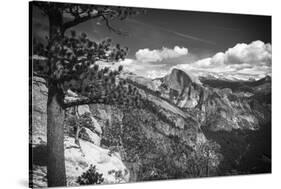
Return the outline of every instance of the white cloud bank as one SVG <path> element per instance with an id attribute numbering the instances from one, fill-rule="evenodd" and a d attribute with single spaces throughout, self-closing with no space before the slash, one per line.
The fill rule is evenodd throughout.
<path id="1" fill-rule="evenodd" d="M 217 53 L 213 57 L 201 60 L 194 63 L 199 65 L 201 64 L 204 66 L 209 67 L 213 67 L 222 65 L 239 64 L 249 64 L 262 65 L 262 64 L 266 65 L 271 64 L 271 45 L 269 44 L 265 44 L 264 42 L 260 41 L 255 41 L 251 43 L 250 44 L 240 43 L 236 45 L 232 48 L 229 48 L 225 53 L 221 52 Z"/>
<path id="2" fill-rule="evenodd" d="M 166 65 L 159 64 L 155 64 L 148 62 L 144 62 L 133 59 L 125 59 L 125 60 L 120 62 L 119 65 L 123 65 L 125 71 L 127 71 L 132 72 L 138 75 L 150 78 L 154 78 L 161 77 L 167 74 L 168 72 L 168 70 L 163 67 Z"/>
<path id="3" fill-rule="evenodd" d="M 254 41 L 250 44 L 240 43 L 224 52 L 220 52 L 211 57 L 199 60 L 193 63 L 189 64 L 181 64 L 174 66 L 176 67 L 198 76 L 207 75 L 211 74 L 212 75 L 223 76 L 232 78 L 243 79 L 255 78 L 258 79 L 267 75 L 271 75 L 272 48 L 270 44 L 266 44 L 261 41 Z"/>
<path id="4" fill-rule="evenodd" d="M 136 60 L 142 62 L 158 62 L 164 60 L 164 59 L 175 58 L 189 54 L 188 53 L 188 49 L 183 47 L 176 46 L 172 49 L 171 49 L 164 47 L 162 49 L 158 50 L 159 49 L 151 50 L 147 48 L 138 50 L 136 53 Z"/>
<path id="5" fill-rule="evenodd" d="M 179 68 L 194 76 L 201 76 L 210 75 L 229 78 L 246 79 L 253 78 L 258 79 L 267 75 L 271 75 L 272 48 L 270 43 L 266 44 L 261 41 L 254 41 L 250 44 L 240 43 L 236 44 L 234 47 L 230 48 L 224 52 L 220 52 L 211 57 L 199 60 L 192 63 L 181 64 L 176 65 L 169 62 L 174 61 L 179 57 L 186 58 L 189 53 L 187 48 L 176 46 L 172 49 L 165 48 L 152 50 L 148 49 L 141 49 L 136 52 L 136 59 L 126 59 L 119 63 L 124 66 L 125 70 L 135 73 L 142 76 L 153 78 L 161 77 L 167 74 L 172 68 Z M 168 62 L 167 59 L 171 59 Z"/>

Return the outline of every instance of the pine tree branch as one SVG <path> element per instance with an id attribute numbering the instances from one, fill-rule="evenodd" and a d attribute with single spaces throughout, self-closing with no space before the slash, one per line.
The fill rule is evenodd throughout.
<path id="1" fill-rule="evenodd" d="M 129 34 L 124 32 L 123 32 L 115 28 L 110 24 L 109 20 L 105 15 L 101 15 L 105 22 L 106 26 L 109 30 L 110 31 L 115 33 L 119 35 L 123 35 L 126 36 Z"/>
<path id="2" fill-rule="evenodd" d="M 40 73 L 34 71 L 32 74 L 32 78 L 33 76 L 37 77 L 40 77 L 45 79 L 46 80 L 50 79 L 49 78 L 49 75 Z"/>
<path id="3" fill-rule="evenodd" d="M 79 24 L 87 21 L 93 19 L 97 18 L 101 16 L 101 14 L 97 13 L 99 14 L 93 15 L 89 14 L 86 16 L 81 17 L 77 17 L 71 21 L 69 21 L 63 24 L 63 32 L 64 32 L 68 29 Z"/>
<path id="4" fill-rule="evenodd" d="M 66 100 L 63 106 L 63 108 L 69 108 L 74 106 L 78 106 L 88 104 L 101 104 L 114 105 L 115 103 L 108 101 L 104 100 L 106 99 L 106 97 L 102 98 L 103 97 L 95 97 L 91 98 L 85 97 L 78 97 L 74 100 Z"/>

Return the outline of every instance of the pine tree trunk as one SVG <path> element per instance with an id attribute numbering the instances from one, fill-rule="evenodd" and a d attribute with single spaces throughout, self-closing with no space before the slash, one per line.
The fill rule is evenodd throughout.
<path id="1" fill-rule="evenodd" d="M 47 144 L 48 156 L 47 173 L 48 187 L 62 186 L 66 186 L 65 158 L 64 155 L 64 111 L 62 107 L 63 95 L 62 91 L 56 87 L 56 84 L 50 82 L 48 95 L 47 114 Z M 63 35 L 62 30 L 62 14 L 60 10 L 53 8 L 52 10 L 51 8 L 48 16 L 49 18 L 49 36 L 50 40 L 56 39 L 54 38 L 59 35 Z M 49 62 L 50 66 L 53 62 Z"/>
<path id="2" fill-rule="evenodd" d="M 61 93 L 59 92 L 60 90 L 53 86 L 50 86 L 48 94 L 47 115 L 47 142 L 48 158 L 47 171 L 48 187 L 61 186 L 66 186 L 66 178 L 65 166 L 64 147 L 64 111 L 61 104 L 63 97 Z"/>
<path id="3" fill-rule="evenodd" d="M 51 40 L 57 36 L 60 35 L 62 35 L 60 36 L 64 35 L 63 26 L 63 19 L 62 14 L 59 10 L 55 10 L 55 9 L 48 15 L 49 19 L 49 37 Z"/>

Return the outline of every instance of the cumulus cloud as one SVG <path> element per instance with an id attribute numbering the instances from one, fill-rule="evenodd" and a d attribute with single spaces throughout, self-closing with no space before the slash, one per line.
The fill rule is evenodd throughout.
<path id="1" fill-rule="evenodd" d="M 188 55 L 188 49 L 183 47 L 175 46 L 175 47 L 171 49 L 164 47 L 161 49 L 157 49 L 151 50 L 147 48 L 138 50 L 135 55 L 136 59 L 126 59 L 122 61 L 120 61 L 118 65 L 123 65 L 125 71 L 133 72 L 134 73 L 138 75 L 146 77 L 153 78 L 161 77 L 167 74 L 170 68 L 174 65 L 178 64 L 179 59 L 176 58 L 181 58 L 187 55 Z"/>
<path id="2" fill-rule="evenodd" d="M 271 44 L 265 44 L 264 42 L 260 41 L 255 41 L 247 45 L 248 44 L 243 43 L 240 43 L 235 46 L 234 47 L 227 50 L 224 55 L 224 63 L 227 64 L 240 64 L 244 63 L 255 64 L 271 64 L 271 52 L 272 52 L 271 48 Z"/>
<path id="3" fill-rule="evenodd" d="M 138 75 L 150 78 L 162 77 L 162 76 L 166 75 L 168 70 L 166 69 L 165 68 L 165 64 L 152 64 L 148 62 L 141 62 L 137 60 L 133 59 L 126 59 L 122 61 L 117 65 L 121 65 L 123 66 L 125 71 L 132 72 Z"/>
<path id="4" fill-rule="evenodd" d="M 212 57 L 207 58 L 196 61 L 190 64 L 181 64 L 174 66 L 176 67 L 192 73 L 199 75 L 214 74 L 228 76 L 234 76 L 238 78 L 241 76 L 246 79 L 248 77 L 253 77 L 258 78 L 263 77 L 271 74 L 271 70 L 272 50 L 271 44 L 266 44 L 261 41 L 254 41 L 249 44 L 241 43 L 237 44 L 233 47 L 224 52 L 217 53 Z"/>
<path id="5" fill-rule="evenodd" d="M 270 65 L 271 63 L 271 44 L 265 44 L 264 42 L 260 41 L 255 41 L 249 44 L 241 43 L 240 43 L 236 45 L 232 48 L 230 48 L 225 52 L 220 52 L 214 55 L 213 57 L 201 60 L 198 61 L 193 64 L 195 64 L 199 65 L 203 63 L 203 66 L 212 67 L 214 67 L 224 65 L 238 64 L 265 65 Z"/>
<path id="6" fill-rule="evenodd" d="M 171 49 L 164 47 L 161 49 L 157 49 L 151 50 L 147 48 L 138 50 L 136 53 L 136 60 L 142 62 L 158 62 L 164 60 L 164 59 L 175 58 L 189 54 L 188 53 L 188 49 L 183 47 L 176 46 L 172 49 Z"/>

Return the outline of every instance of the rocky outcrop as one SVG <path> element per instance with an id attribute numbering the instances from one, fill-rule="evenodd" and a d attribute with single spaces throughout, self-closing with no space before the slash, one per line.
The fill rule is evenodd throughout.
<path id="1" fill-rule="evenodd" d="M 87 171 L 90 165 L 96 166 L 97 172 L 103 174 L 104 182 L 105 184 L 116 183 L 123 183 L 129 181 L 129 172 L 124 164 L 121 159 L 120 155 L 116 152 L 112 153 L 107 149 L 102 148 L 89 142 L 81 140 L 80 142 L 81 148 L 74 143 L 74 138 L 70 137 L 65 137 L 65 151 L 66 171 L 68 186 L 77 186 L 78 184 L 76 181 L 78 177 L 82 175 L 82 173 Z M 121 175 L 117 178 L 115 174 L 111 174 L 112 171 L 120 172 Z"/>
<path id="2" fill-rule="evenodd" d="M 47 100 L 48 90 L 45 84 L 46 84 L 44 79 L 38 77 L 34 77 L 32 81 L 32 109 L 32 124 L 31 124 L 29 129 L 30 133 L 29 143 L 32 144 L 38 144 L 47 142 L 46 135 L 47 130 L 46 132 L 47 126 L 46 128 L 47 118 Z"/>
<path id="3" fill-rule="evenodd" d="M 122 161 L 118 152 L 110 153 L 109 149 L 105 149 L 100 146 L 102 131 L 101 127 L 97 121 L 92 115 L 88 105 L 78 106 L 78 111 L 80 115 L 87 113 L 91 113 L 92 125 L 90 128 L 83 128 L 82 135 L 84 136 L 80 138 L 80 147 L 75 143 L 74 134 L 70 133 L 72 129 L 66 129 L 64 147 L 65 145 L 65 157 L 67 181 L 67 186 L 74 186 L 78 185 L 77 178 L 82 175 L 83 172 L 86 172 L 90 165 L 96 166 L 97 172 L 103 173 L 104 183 L 120 183 L 129 181 L 129 172 Z M 47 151 L 46 147 L 47 143 L 47 135 L 46 131 L 47 125 L 47 114 L 46 112 L 47 96 L 48 91 L 45 85 L 45 81 L 37 77 L 33 77 L 32 94 L 32 123 L 30 131 L 30 146 L 32 162 L 32 169 L 30 173 L 33 187 L 47 187 L 47 180 L 46 176 L 47 172 Z M 118 177 L 114 174 L 115 172 L 119 173 Z M 71 126 L 65 125 L 65 129 Z"/>
<path id="4" fill-rule="evenodd" d="M 109 150 L 102 148 L 90 142 L 82 140 L 80 142 L 80 147 L 74 142 L 74 138 L 65 136 L 65 158 L 66 168 L 67 182 L 67 186 L 78 186 L 77 179 L 80 176 L 89 169 L 90 165 L 96 166 L 97 172 L 101 173 L 104 179 L 104 183 L 121 183 L 128 182 L 130 177 L 129 172 L 124 164 L 121 159 L 120 155 L 116 152 L 110 154 Z M 42 145 L 33 144 L 33 171 L 32 169 L 33 178 L 32 183 L 34 188 L 41 187 L 47 187 L 47 181 L 46 177 L 47 173 L 46 163 L 47 159 L 43 160 L 43 157 L 37 157 L 43 154 L 46 155 L 46 145 Z M 122 173 L 117 177 L 111 173 L 113 171 Z M 42 163 L 37 164 L 36 159 Z M 41 151 L 38 149 L 41 148 Z"/>
<path id="5" fill-rule="evenodd" d="M 162 96 L 168 99 L 179 107 L 182 108 L 195 108 L 198 104 L 200 99 L 200 95 L 202 91 L 202 89 L 200 85 L 192 80 L 184 71 L 176 69 L 173 69 L 171 73 L 166 76 L 162 79 L 162 83 L 159 88 L 160 91 Z"/>

